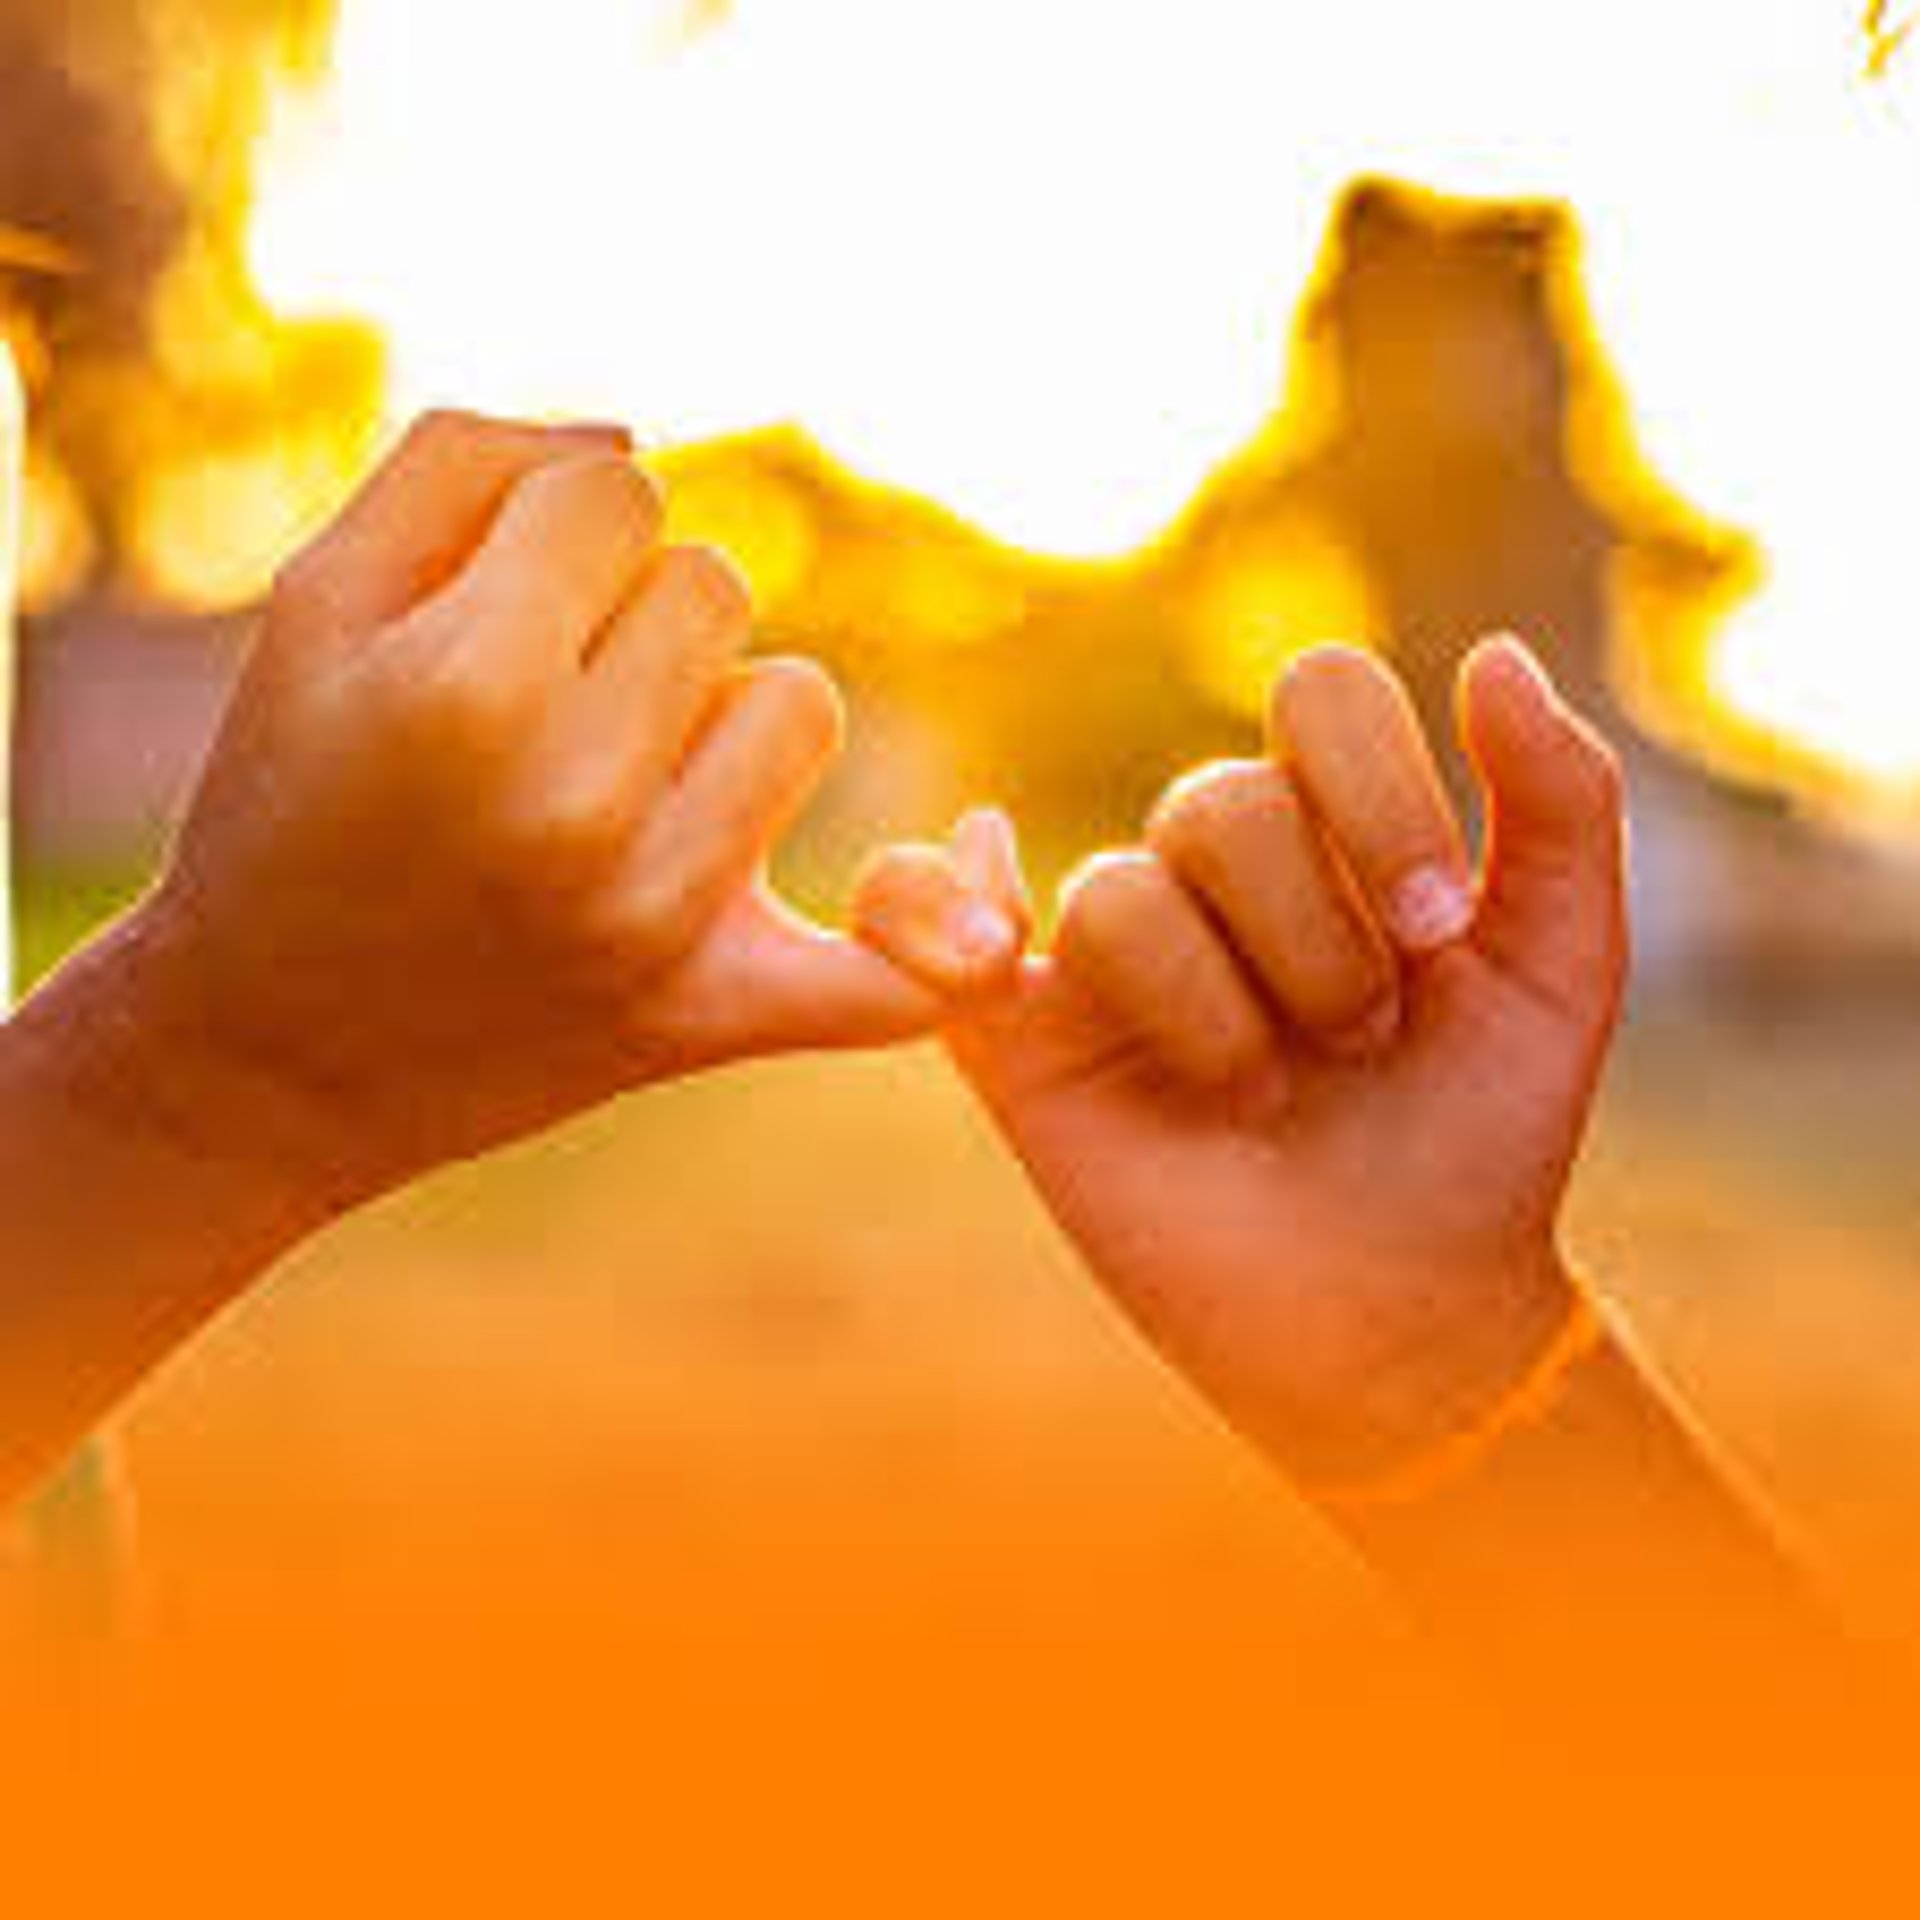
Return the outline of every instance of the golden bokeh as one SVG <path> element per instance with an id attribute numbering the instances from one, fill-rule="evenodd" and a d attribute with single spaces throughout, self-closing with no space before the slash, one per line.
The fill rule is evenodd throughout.
<path id="1" fill-rule="evenodd" d="M 128 381 L 89 402 L 132 445 L 107 538 L 141 590 L 194 609 L 243 602 L 336 503 L 394 422 L 427 403 L 620 415 L 672 454 L 680 527 L 734 553 L 773 620 L 808 635 L 851 623 L 886 648 L 1011 644 L 1065 580 L 1136 629 L 1146 607 L 1199 697 L 1248 714 L 1276 663 L 1322 637 L 1396 641 L 1407 610 L 1350 524 L 1280 485 L 1269 520 L 1230 539 L 1199 538 L 1236 481 L 1314 469 L 1355 408 L 1306 320 L 1330 273 L 1353 263 L 1339 213 L 1353 180 L 1383 174 L 1430 189 L 1435 229 L 1469 236 L 1498 207 L 1565 208 L 1548 303 L 1566 356 L 1565 465 L 1617 527 L 1607 601 L 1627 695 L 1660 733 L 1729 770 L 1899 816 L 1920 802 L 1920 706 L 1902 512 L 1920 488 L 1920 262 L 1890 242 L 1920 215 L 1920 125 L 1903 9 L 1838 0 L 1414 3 L 1339 9 L 1293 0 L 924 4 L 552 0 L 540 8 L 475 9 L 456 0 L 344 0 L 287 9 L 241 81 L 216 62 L 169 65 L 159 124 L 177 165 L 218 173 L 154 303 L 162 398 Z M 26 585 L 42 605 L 86 577 L 104 543 L 52 448 L 32 480 Z M 1490 334 L 1433 351 L 1438 412 L 1526 359 Z"/>

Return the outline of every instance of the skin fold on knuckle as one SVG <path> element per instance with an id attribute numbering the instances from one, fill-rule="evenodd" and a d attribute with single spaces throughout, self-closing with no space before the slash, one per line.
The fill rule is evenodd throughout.
<path id="1" fill-rule="evenodd" d="M 503 485 L 544 461 L 561 457 L 565 443 L 547 429 L 456 408 L 437 408 L 418 416 L 403 436 L 386 469 L 414 486 L 462 470 L 479 474 Z"/>
<path id="2" fill-rule="evenodd" d="M 635 979 L 665 972 L 691 954 L 724 904 L 724 896 L 684 861 L 653 863 L 645 873 L 612 883 L 581 919 L 582 944 L 598 968 L 616 976 Z"/>
<path id="3" fill-rule="evenodd" d="M 534 890 L 571 892 L 603 876 L 620 856 L 632 825 L 619 784 L 601 768 L 586 767 L 520 787 L 501 810 L 499 841 L 504 862 L 523 883 Z"/>
<path id="4" fill-rule="evenodd" d="M 436 481 L 460 471 L 504 484 L 545 462 L 562 458 L 570 446 L 577 451 L 579 443 L 550 428 L 457 408 L 434 408 L 415 417 L 382 468 L 382 478 L 410 488 L 432 487 Z"/>
<path id="5" fill-rule="evenodd" d="M 1098 974 L 1140 942 L 1153 942 L 1170 905 L 1170 880 L 1153 855 L 1139 852 L 1113 852 L 1096 855 L 1078 868 L 1064 885 L 1056 946 L 1061 962 L 1071 968 Z"/>
<path id="6" fill-rule="evenodd" d="M 1156 1023 L 1162 1050 L 1187 1079 L 1201 1086 L 1222 1090 L 1256 1083 L 1271 1067 L 1275 1058 L 1271 1031 L 1249 996 L 1217 968 L 1193 964 L 1176 980 Z"/>
<path id="7" fill-rule="evenodd" d="M 1221 762 L 1178 781 L 1156 809 L 1148 829 L 1148 843 L 1175 868 L 1211 880 L 1228 875 L 1249 834 L 1257 832 L 1271 814 L 1278 786 L 1270 769 L 1252 762 Z"/>
<path id="8" fill-rule="evenodd" d="M 656 486 L 629 460 L 615 453 L 597 451 L 574 455 L 539 469 L 521 485 L 523 511 L 534 524 L 557 528 L 582 549 L 603 551 L 609 561 L 638 565 L 658 531 L 664 507 Z"/>
<path id="9" fill-rule="evenodd" d="M 538 464 L 561 460 L 588 450 L 612 454 L 628 454 L 633 443 L 627 429 L 613 422 L 546 422 L 504 417 L 457 407 L 437 407 L 417 416 L 400 441 L 394 459 L 405 464 L 435 468 L 465 465 L 504 475 Z"/>
<path id="10" fill-rule="evenodd" d="M 435 631 L 409 633 L 407 647 L 395 647 L 381 679 L 398 751 L 419 755 L 423 770 L 471 791 L 496 784 L 521 732 L 526 694 L 519 678 Z"/>
<path id="11" fill-rule="evenodd" d="M 598 625 L 640 578 L 653 535 L 635 488 L 641 485 L 637 470 L 619 457 L 597 453 L 538 466 L 519 480 L 504 505 L 492 539 L 478 557 L 469 592 L 484 598 L 508 630 L 556 627 L 575 629 Z"/>
<path id="12" fill-rule="evenodd" d="M 1339 748 L 1393 699 L 1393 686 L 1385 670 L 1370 654 L 1349 646 L 1327 646 L 1305 653 L 1275 685 L 1272 704 L 1274 737 L 1302 751 Z"/>

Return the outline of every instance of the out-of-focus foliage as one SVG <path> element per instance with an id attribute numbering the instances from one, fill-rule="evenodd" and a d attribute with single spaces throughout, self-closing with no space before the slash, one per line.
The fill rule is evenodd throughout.
<path id="1" fill-rule="evenodd" d="M 755 580 L 772 641 L 818 652 L 850 682 L 863 719 L 844 811 L 878 825 L 923 828 L 979 792 L 1000 792 L 1063 844 L 1123 833 L 1167 774 L 1196 757 L 1255 743 L 1264 687 L 1289 656 L 1322 639 L 1358 639 L 1396 652 L 1431 719 L 1443 721 L 1453 663 L 1482 630 L 1515 626 L 1544 646 L 1574 694 L 1623 731 L 1632 723 L 1737 773 L 1814 786 L 1819 769 L 1729 708 L 1711 682 L 1721 618 L 1759 578 L 1754 545 L 1690 509 L 1638 457 L 1627 407 L 1589 321 L 1573 218 L 1556 205 L 1457 200 L 1372 182 L 1335 206 L 1305 308 L 1273 288 L 1275 407 L 1155 540 L 1120 560 L 1070 563 L 1001 543 L 938 504 L 851 471 L 797 429 L 775 429 L 669 451 L 679 526 L 731 550 Z M 350 324 L 290 322 L 268 309 L 249 277 L 248 248 L 264 134 L 276 102 L 325 68 L 335 21 L 332 0 L 86 0 L 64 8 L 0 1 L 0 228 L 0 284 L 36 390 L 30 598 L 41 606 L 103 588 L 178 611 L 243 604 L 371 457 L 384 396 L 380 337 Z M 695 3 L 673 15 L 678 42 L 724 41 L 728 10 Z M 1878 8 L 1866 24 L 1878 60 L 1890 59 L 1909 24 Z"/>
<path id="2" fill-rule="evenodd" d="M 682 530 L 725 544 L 745 565 L 781 639 L 823 655 L 861 692 L 893 765 L 921 765 L 934 791 L 884 795 L 881 811 L 919 812 L 992 789 L 1079 839 L 1124 831 L 1159 783 L 1193 757 L 1255 745 L 1267 686 L 1294 653 L 1327 639 L 1373 644 L 1394 652 L 1444 738 L 1453 671 L 1466 647 L 1491 628 L 1520 629 L 1547 649 L 1573 695 L 1624 730 L 1616 684 L 1680 735 L 1701 701 L 1700 658 L 1713 616 L 1751 580 L 1752 553 L 1737 535 L 1710 526 L 1658 483 L 1639 460 L 1610 373 L 1584 326 L 1574 229 L 1559 209 L 1453 202 L 1381 181 L 1355 187 L 1338 210 L 1274 411 L 1153 547 L 1121 563 L 1065 565 L 997 545 L 927 503 L 856 481 L 795 434 L 763 436 L 687 450 L 669 460 Z"/>
<path id="3" fill-rule="evenodd" d="M 323 53 L 332 6 L 318 0 L 5 0 L 0 19 L 0 221 L 37 244 L 0 253 L 5 320 L 35 393 L 34 478 L 27 596 L 41 605 L 108 581 L 184 604 L 218 604 L 256 583 L 221 571 L 218 556 L 297 538 L 365 460 L 379 409 L 379 346 L 361 327 L 288 325 L 266 312 L 245 277 L 244 240 L 256 139 L 275 90 Z M 224 528 L 223 541 L 193 537 L 201 526 Z"/>

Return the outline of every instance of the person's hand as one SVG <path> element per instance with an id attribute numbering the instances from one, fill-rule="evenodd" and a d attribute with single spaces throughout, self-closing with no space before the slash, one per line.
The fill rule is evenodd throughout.
<path id="1" fill-rule="evenodd" d="M 420 425 L 334 526 L 284 572 L 166 875 L 110 945 L 124 971 L 123 1020 L 169 1124 L 343 1205 L 653 1079 L 770 1050 L 884 1042 L 925 1028 L 935 1002 L 869 950 L 798 920 L 765 890 L 764 861 L 837 752 L 842 708 L 824 675 L 795 659 L 737 663 L 751 620 L 741 581 L 712 551 L 660 546 L 661 504 L 617 430 L 528 428 L 439 415 Z"/>
<path id="2" fill-rule="evenodd" d="M 991 812 L 968 817 L 949 848 L 893 849 L 864 878 L 855 914 L 861 937 L 948 998 L 950 1048 L 1064 1227 L 1126 1312 L 1244 1429 L 1305 1474 L 1366 1476 L 1439 1441 L 1497 1401 L 1548 1347 L 1574 1305 L 1556 1223 L 1615 1019 L 1626 959 L 1621 783 L 1614 758 L 1513 642 L 1483 645 L 1462 673 L 1461 725 L 1486 795 L 1490 846 L 1478 877 L 1402 688 L 1368 656 L 1332 649 L 1305 658 L 1277 689 L 1270 758 L 1204 768 L 1167 794 L 1140 849 L 1098 857 L 1070 881 L 1050 956 L 1021 960 L 1026 914 L 1010 828 Z"/>

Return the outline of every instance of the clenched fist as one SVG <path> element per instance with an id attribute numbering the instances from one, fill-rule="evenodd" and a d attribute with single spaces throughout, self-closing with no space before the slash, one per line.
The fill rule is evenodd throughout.
<path id="1" fill-rule="evenodd" d="M 648 1081 L 759 1052 L 893 1040 L 926 1024 L 934 1003 L 874 953 L 797 920 L 766 891 L 766 857 L 838 751 L 842 707 L 823 673 L 797 659 L 741 663 L 751 608 L 737 575 L 712 551 L 661 545 L 661 502 L 615 431 L 538 429 L 444 415 L 425 420 L 331 530 L 284 572 L 167 875 L 115 940 L 126 965 L 128 1021 L 159 1062 L 175 1121 L 342 1205 Z"/>

